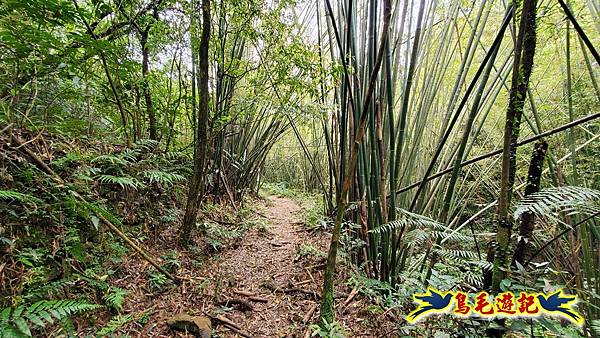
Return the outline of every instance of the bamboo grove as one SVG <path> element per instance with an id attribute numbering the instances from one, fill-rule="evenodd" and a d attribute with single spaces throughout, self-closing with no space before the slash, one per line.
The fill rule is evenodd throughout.
<path id="1" fill-rule="evenodd" d="M 130 150 L 141 144 L 173 161 L 181 155 L 187 163 L 186 201 L 176 243 L 188 248 L 195 231 L 201 228 L 198 213 L 204 203 L 216 201 L 238 209 L 249 195 L 256 195 L 263 184 L 280 182 L 322 196 L 325 231 L 332 231 L 323 283 L 320 316 L 327 324 L 334 321 L 336 266 L 342 260 L 363 275 L 393 288 L 406 297 L 430 284 L 500 291 L 511 278 L 525 284 L 539 281 L 549 272 L 585 300 L 582 310 L 589 320 L 600 319 L 600 291 L 598 210 L 584 203 L 585 215 L 568 208 L 549 222 L 539 215 L 564 198 L 573 206 L 578 200 L 598 199 L 600 142 L 600 89 L 599 84 L 600 6 L 597 0 L 305 0 L 134 0 L 7 0 L 0 3 L 0 134 L 19 128 L 54 132 L 68 138 L 108 140 Z M 444 280 L 447 275 L 460 276 L 462 283 Z M 28 143 L 17 139 L 18 148 Z"/>
<path id="2" fill-rule="evenodd" d="M 315 10 L 325 12 L 326 23 L 319 22 L 320 46 L 327 46 L 332 61 L 341 65 L 338 85 L 333 92 L 322 94 L 334 109 L 324 129 L 331 175 L 335 183 L 337 215 L 328 263 L 332 276 L 340 230 L 362 242 L 361 249 L 352 252 L 352 260 L 374 278 L 401 286 L 414 279 L 427 284 L 440 257 L 449 257 L 459 263 L 465 278 L 477 285 L 491 287 L 497 292 L 509 266 L 512 220 L 510 203 L 512 193 L 526 184 L 516 185 L 519 130 L 523 129 L 535 135 L 544 132 L 543 117 L 535 106 L 544 100 L 529 85 L 536 44 L 536 31 L 550 13 L 563 16 L 571 10 L 548 1 L 503 4 L 491 1 L 475 2 L 467 11 L 458 3 L 440 4 L 436 2 L 401 2 L 390 8 L 390 3 L 375 1 L 345 1 L 334 4 L 326 2 Z M 571 26 L 577 22 L 565 20 L 567 35 L 567 59 L 572 58 L 573 41 L 577 41 L 588 69 L 578 77 L 592 84 L 592 93 L 598 95 L 592 55 L 596 52 L 583 31 L 573 32 Z M 475 223 L 484 216 L 494 219 L 492 208 L 497 204 L 496 237 L 484 241 L 475 232 Z M 549 153 L 551 168 L 566 160 L 574 161 L 577 143 L 572 139 L 570 153 L 563 157 L 551 149 Z M 463 162 L 500 147 L 503 158 L 494 157 L 463 168 Z M 331 301 L 325 298 L 320 306 L 322 319 L 332 321 Z M 507 121 L 504 133 L 490 134 L 489 126 Z M 475 208 L 468 203 L 483 196 L 493 201 Z M 507 115 L 492 112 L 494 107 L 509 103 Z M 494 182 L 500 173 L 494 170 L 501 160 L 501 183 Z M 571 90 L 568 85 L 562 99 L 570 102 Z M 574 121 L 573 108 L 563 123 Z M 474 247 L 474 251 L 445 249 L 457 247 L 457 242 L 459 248 Z M 329 292 L 331 286 L 326 274 L 324 290 Z M 590 134 L 585 143 L 594 141 L 598 134 Z M 588 3 L 592 17 L 596 11 L 594 5 Z M 525 103 L 531 115 L 523 117 Z M 558 180 L 556 172 L 549 171 L 553 180 Z M 391 15 L 391 25 L 387 28 L 387 15 Z M 571 70 L 567 67 L 567 77 L 572 80 Z M 428 177 L 442 171 L 434 180 Z M 508 100 L 502 90 L 510 92 Z M 572 125 L 569 134 L 578 126 Z"/>

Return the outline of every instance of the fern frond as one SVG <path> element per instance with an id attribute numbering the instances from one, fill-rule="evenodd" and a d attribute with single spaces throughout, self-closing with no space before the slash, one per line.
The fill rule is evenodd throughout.
<path id="1" fill-rule="evenodd" d="M 464 260 L 473 260 L 478 259 L 478 256 L 476 252 L 465 250 L 443 249 L 436 249 L 435 251 L 441 256 L 448 259 L 461 261 Z"/>
<path id="2" fill-rule="evenodd" d="M 119 157 L 128 162 L 128 163 L 135 162 L 138 160 L 138 156 L 140 155 L 140 151 L 135 149 L 127 149 L 119 153 Z"/>
<path id="3" fill-rule="evenodd" d="M 110 287 L 107 293 L 103 299 L 106 304 L 116 310 L 120 311 L 122 308 L 126 297 L 130 292 L 126 290 L 120 288 L 114 287 Z"/>
<path id="4" fill-rule="evenodd" d="M 95 335 L 99 337 L 104 337 L 109 336 L 131 321 L 135 320 L 135 318 L 131 313 L 126 315 L 119 315 L 112 317 L 110 321 L 101 329 Z"/>
<path id="5" fill-rule="evenodd" d="M 131 188 L 136 190 L 145 186 L 142 182 L 132 177 L 126 176 L 115 176 L 106 174 L 96 175 L 95 179 L 102 183 L 108 184 L 119 185 L 122 189 Z"/>
<path id="6" fill-rule="evenodd" d="M 590 323 L 589 328 L 590 326 L 591 331 L 595 333 L 596 335 L 600 335 L 600 320 L 592 320 Z"/>
<path id="7" fill-rule="evenodd" d="M 135 148 L 147 150 L 152 150 L 156 148 L 156 147 L 159 143 L 158 141 L 150 139 L 139 139 L 134 145 Z"/>
<path id="8" fill-rule="evenodd" d="M 40 199 L 28 194 L 19 193 L 19 192 L 12 190 L 0 190 L 0 200 L 4 200 L 13 201 L 24 203 L 40 203 L 41 201 Z"/>
<path id="9" fill-rule="evenodd" d="M 445 226 L 438 222 L 432 219 L 422 215 L 410 212 L 406 210 L 397 208 L 398 215 L 396 220 L 383 224 L 378 227 L 374 229 L 370 230 L 370 232 L 378 234 L 384 232 L 390 232 L 403 227 L 424 227 L 431 228 L 440 227 L 445 228 Z"/>
<path id="10" fill-rule="evenodd" d="M 91 167 L 82 171 L 75 177 L 78 179 L 79 179 L 87 181 L 91 181 L 93 180 L 92 176 L 94 176 L 100 173 L 101 171 L 101 169 L 96 167 Z"/>
<path id="11" fill-rule="evenodd" d="M 90 162 L 93 163 L 102 163 L 114 165 L 128 165 L 129 161 L 119 156 L 113 155 L 99 155 L 91 160 Z"/>
<path id="12" fill-rule="evenodd" d="M 485 270 L 486 271 L 492 271 L 493 267 L 493 263 L 491 262 L 486 261 L 482 260 L 476 260 L 474 261 L 470 261 L 469 263 L 474 265 L 481 269 Z"/>
<path id="13" fill-rule="evenodd" d="M 464 280 L 468 283 L 474 286 L 478 287 L 483 286 L 483 278 L 481 274 L 479 273 L 476 274 L 470 271 L 466 271 L 464 274 Z"/>
<path id="14" fill-rule="evenodd" d="M 556 187 L 544 189 L 536 193 L 526 196 L 517 204 L 514 217 L 519 218 L 523 213 L 530 212 L 540 215 L 549 215 L 556 212 L 579 213 L 585 213 L 590 214 L 600 211 L 600 191 L 584 187 L 570 186 Z"/>
<path id="15" fill-rule="evenodd" d="M 405 241 L 408 245 L 418 247 L 424 244 L 427 239 L 431 237 L 431 235 L 429 232 L 419 228 L 417 228 L 411 231 L 410 231 L 406 234 Z"/>
<path id="16" fill-rule="evenodd" d="M 450 232 L 450 233 L 442 231 L 432 231 L 431 236 L 437 239 L 444 240 L 449 240 L 457 242 L 466 242 L 473 241 L 473 238 L 469 236 L 464 235 L 457 232 Z"/>
<path id="17" fill-rule="evenodd" d="M 172 223 L 176 222 L 179 218 L 181 213 L 180 209 L 174 208 L 172 209 L 167 209 L 165 215 L 164 214 L 161 218 L 161 221 L 167 223 Z"/>
<path id="18" fill-rule="evenodd" d="M 23 299 L 29 301 L 33 301 L 58 295 L 65 292 L 65 289 L 72 285 L 76 279 L 75 274 L 66 278 L 61 279 L 57 280 L 34 287 L 26 291 L 23 295 Z"/>
<path id="19" fill-rule="evenodd" d="M 185 180 L 185 177 L 179 174 L 167 172 L 159 170 L 148 170 L 143 172 L 143 176 L 151 183 L 159 183 L 165 185 L 172 185 L 176 182 L 179 182 Z"/>
<path id="20" fill-rule="evenodd" d="M 0 337 L 32 337 L 31 330 L 32 326 L 43 328 L 49 323 L 52 324 L 56 320 L 61 321 L 75 314 L 95 310 L 102 306 L 88 303 L 82 300 L 41 300 L 29 306 L 21 305 L 14 309 L 10 308 L 4 308 L 0 314 Z"/>

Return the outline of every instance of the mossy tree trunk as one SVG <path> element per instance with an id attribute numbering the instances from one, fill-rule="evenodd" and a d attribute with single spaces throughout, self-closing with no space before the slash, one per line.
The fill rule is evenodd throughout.
<path id="1" fill-rule="evenodd" d="M 154 140 L 158 139 L 157 133 L 156 116 L 149 86 L 149 57 L 148 36 L 150 24 L 146 29 L 140 32 L 140 43 L 142 51 L 142 70 L 143 80 L 142 84 L 143 94 L 146 105 L 147 112 L 149 120 L 149 135 L 150 139 Z"/>
<path id="2" fill-rule="evenodd" d="M 535 51 L 536 37 L 536 0 L 526 0 L 523 2 L 518 33 L 515 45 L 511 87 L 509 95 L 509 103 L 506 115 L 502 160 L 502 170 L 500 186 L 500 193 L 497 214 L 496 250 L 494 260 L 492 283 L 492 291 L 496 293 L 500 292 L 500 282 L 506 278 L 506 271 L 508 267 L 509 247 L 513 222 L 510 207 L 516 169 L 516 156 L 517 142 L 520 131 L 520 126 L 529 80 L 532 70 Z"/>
<path id="3" fill-rule="evenodd" d="M 519 239 L 516 246 L 512 261 L 524 264 L 529 258 L 532 245 L 531 239 L 535 224 L 535 215 L 530 212 L 525 212 L 521 218 L 519 228 Z M 535 144 L 533 153 L 528 171 L 528 178 L 527 185 L 525 189 L 525 196 L 532 194 L 539 191 L 542 170 L 548 146 L 547 142 L 542 140 Z"/>

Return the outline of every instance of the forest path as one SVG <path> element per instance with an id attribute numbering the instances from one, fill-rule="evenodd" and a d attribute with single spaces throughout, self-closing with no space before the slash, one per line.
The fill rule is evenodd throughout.
<path id="1" fill-rule="evenodd" d="M 318 290 L 320 289 L 323 258 L 320 254 L 306 254 L 316 249 L 323 251 L 326 240 L 323 235 L 312 234 L 302 226 L 301 215 L 302 209 L 296 202 L 287 197 L 269 196 L 262 215 L 269 221 L 268 231 L 253 230 L 248 232 L 237 247 L 224 253 L 218 266 L 218 274 L 223 277 L 223 294 L 229 295 L 230 304 L 226 305 L 235 309 L 226 313 L 226 317 L 240 326 L 242 330 L 254 337 L 305 337 L 312 317 L 318 314 L 317 307 L 320 296 Z M 251 300 L 252 310 L 232 304 L 238 299 Z M 247 294 L 239 294 L 250 293 L 263 298 L 263 302 L 253 302 Z M 220 328 L 220 331 L 227 337 L 236 337 L 236 333 Z"/>

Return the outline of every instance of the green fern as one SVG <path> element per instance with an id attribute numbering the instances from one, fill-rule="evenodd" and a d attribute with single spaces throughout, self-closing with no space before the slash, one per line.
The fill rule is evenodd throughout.
<path id="1" fill-rule="evenodd" d="M 29 302 L 36 301 L 44 298 L 48 298 L 62 294 L 64 294 L 65 290 L 72 286 L 77 278 L 76 274 L 68 277 L 50 282 L 46 282 L 42 284 L 36 285 L 31 288 L 27 290 L 23 294 L 23 299 Z"/>
<path id="2" fill-rule="evenodd" d="M 406 210 L 398 208 L 397 210 L 398 214 L 397 219 L 393 221 L 383 224 L 378 227 L 369 231 L 373 233 L 378 234 L 385 232 L 389 232 L 405 227 L 413 227 L 442 228 L 446 228 L 445 226 L 438 222 L 432 219 L 422 215 L 410 212 Z"/>
<path id="3" fill-rule="evenodd" d="M 24 203 L 40 203 L 41 201 L 40 199 L 35 197 L 28 194 L 19 193 L 19 192 L 12 190 L 0 190 L 0 200 L 10 201 L 14 201 Z"/>
<path id="4" fill-rule="evenodd" d="M 171 208 L 173 209 L 166 209 L 165 211 L 165 215 L 161 216 L 160 218 L 162 222 L 167 223 L 172 223 L 176 222 L 179 218 L 181 213 L 181 210 L 176 208 Z"/>
<path id="5" fill-rule="evenodd" d="M 99 337 L 104 337 L 109 336 L 115 332 L 128 323 L 134 320 L 135 318 L 131 313 L 126 315 L 119 315 L 112 317 L 110 321 L 101 329 L 95 335 Z"/>
<path id="6" fill-rule="evenodd" d="M 154 182 L 169 186 L 174 184 L 175 182 L 179 182 L 185 180 L 184 176 L 174 173 L 167 172 L 158 170 L 148 170 L 143 172 L 143 176 L 151 183 L 155 183 Z"/>
<path id="7" fill-rule="evenodd" d="M 592 332 L 596 335 L 600 335 L 600 320 L 592 320 L 589 326 Z"/>
<path id="8" fill-rule="evenodd" d="M 132 177 L 126 176 L 115 176 L 106 174 L 96 175 L 95 179 L 102 183 L 107 184 L 111 184 L 120 186 L 123 189 L 131 188 L 136 190 L 145 186 L 142 182 Z"/>
<path id="9" fill-rule="evenodd" d="M 465 260 L 470 260 L 478 259 L 478 256 L 476 252 L 466 250 L 444 249 L 436 249 L 435 251 L 442 257 L 449 259 L 458 261 Z"/>
<path id="10" fill-rule="evenodd" d="M 472 241 L 474 237 L 464 235 L 457 232 L 452 232 L 436 231 L 432 231 L 431 234 L 432 237 L 437 239 L 444 240 L 448 240 L 456 242 L 465 242 Z"/>
<path id="11" fill-rule="evenodd" d="M 134 146 L 138 149 L 143 149 L 149 151 L 155 149 L 159 142 L 155 140 L 149 139 L 141 139 L 137 141 Z"/>
<path id="12" fill-rule="evenodd" d="M 75 314 L 95 310 L 102 306 L 88 303 L 82 300 L 41 300 L 29 306 L 21 305 L 15 308 L 5 308 L 0 313 L 0 337 L 32 337 L 31 327 L 44 328 L 48 323 L 53 324 L 55 320 L 61 321 Z"/>
<path id="13" fill-rule="evenodd" d="M 113 308 L 118 311 L 122 310 L 123 305 L 126 297 L 130 292 L 126 290 L 116 287 L 110 287 L 107 292 L 107 293 L 103 298 L 104 302 L 109 306 Z"/>
<path id="14" fill-rule="evenodd" d="M 131 163 L 126 159 L 122 158 L 121 156 L 115 155 L 100 155 L 89 161 L 92 163 L 101 163 L 115 165 L 127 165 Z"/>
<path id="15" fill-rule="evenodd" d="M 77 175 L 76 176 L 77 179 L 88 181 L 93 181 L 92 175 L 93 176 L 94 176 L 100 173 L 101 173 L 101 169 L 96 167 L 91 167 L 82 171 Z"/>
<path id="16" fill-rule="evenodd" d="M 474 273 L 471 271 L 467 271 L 463 273 L 463 279 L 468 283 L 475 286 L 482 286 L 483 284 L 483 278 L 480 271 L 476 272 L 478 273 Z"/>
<path id="17" fill-rule="evenodd" d="M 494 263 L 483 260 L 476 260 L 474 261 L 468 262 L 474 265 L 480 269 L 482 269 L 486 271 L 492 271 L 493 268 L 493 264 Z"/>
<path id="18" fill-rule="evenodd" d="M 140 151 L 136 149 L 127 149 L 118 154 L 119 157 L 130 163 L 138 161 L 138 156 L 140 155 Z"/>
<path id="19" fill-rule="evenodd" d="M 548 216 L 557 212 L 578 213 L 582 213 L 591 214 L 600 212 L 600 191 L 588 188 L 572 186 L 566 186 L 562 187 L 556 187 L 544 189 L 538 192 L 525 197 L 517 204 L 514 217 L 519 218 L 523 213 L 530 212 L 540 215 Z"/>
<path id="20" fill-rule="evenodd" d="M 410 245 L 417 247 L 422 246 L 430 237 L 431 239 L 431 233 L 428 231 L 424 229 L 419 228 L 415 228 L 414 230 L 409 231 L 406 235 L 405 239 L 406 243 L 410 243 Z"/>

